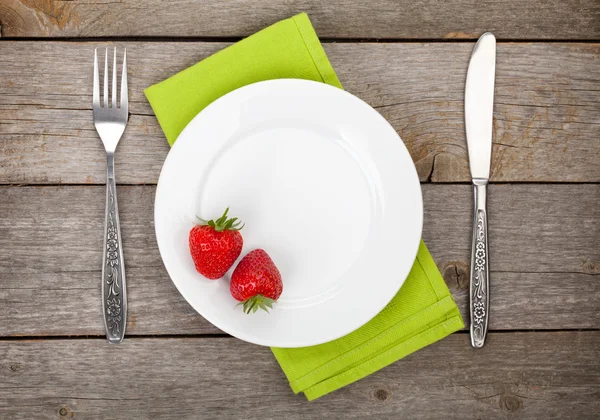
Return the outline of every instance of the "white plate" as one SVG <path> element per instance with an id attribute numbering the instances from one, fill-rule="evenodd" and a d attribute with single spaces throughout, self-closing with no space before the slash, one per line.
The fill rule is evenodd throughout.
<path id="1" fill-rule="evenodd" d="M 319 344 L 344 336 L 366 323 L 386 306 L 402 285 L 416 257 L 422 228 L 422 200 L 419 180 L 410 155 L 396 132 L 384 118 L 366 103 L 349 93 L 322 83 L 292 79 L 280 79 L 253 84 L 234 91 L 215 101 L 194 118 L 180 135 L 165 161 L 156 191 L 155 212 L 156 235 L 162 258 L 172 280 L 180 292 L 196 311 L 220 329 L 243 340 L 262 345 L 281 347 L 299 347 Z M 241 218 L 247 225 L 242 231 L 244 246 L 242 256 L 259 246 L 268 252 L 281 272 L 284 284 L 283 294 L 270 313 L 244 314 L 229 293 L 229 277 L 215 281 L 207 280 L 196 272 L 188 248 L 188 235 L 197 215 L 205 219 L 218 217 L 228 205 L 231 215 Z"/>

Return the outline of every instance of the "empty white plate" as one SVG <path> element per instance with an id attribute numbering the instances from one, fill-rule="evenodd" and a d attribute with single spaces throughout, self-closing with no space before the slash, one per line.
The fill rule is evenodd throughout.
<path id="1" fill-rule="evenodd" d="M 195 310 L 220 329 L 243 340 L 262 345 L 281 347 L 299 347 L 320 344 L 346 335 L 364 324 L 384 308 L 401 287 L 416 257 L 422 228 L 422 197 L 417 173 L 408 151 L 395 131 L 384 118 L 366 103 L 347 92 L 322 83 L 292 79 L 280 79 L 253 84 L 234 91 L 215 101 L 192 120 L 179 137 L 164 163 L 156 192 L 155 211 L 156 236 L 163 261 L 174 284 Z M 252 249 L 263 248 L 269 253 L 281 272 L 284 284 L 283 294 L 270 313 L 244 314 L 229 292 L 229 275 L 217 281 L 207 280 L 196 271 L 188 249 L 188 235 L 198 216 L 204 219 L 219 217 L 228 206 L 231 216 L 239 217 L 246 225 L 241 232 L 244 240 L 243 256 Z"/>

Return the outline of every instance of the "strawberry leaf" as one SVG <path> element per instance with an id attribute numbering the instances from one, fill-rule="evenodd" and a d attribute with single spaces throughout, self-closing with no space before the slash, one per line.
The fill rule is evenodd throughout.
<path id="1" fill-rule="evenodd" d="M 217 231 L 217 232 L 221 232 L 225 230 L 240 230 L 245 226 L 239 224 L 241 223 L 237 217 L 229 219 L 228 216 L 229 207 L 227 207 L 221 217 L 215 220 L 205 220 L 197 216 L 196 217 L 202 225 L 207 225 L 211 227 Z"/>
<path id="2" fill-rule="evenodd" d="M 242 305 L 244 314 L 256 313 L 260 309 L 264 310 L 265 312 L 269 313 L 269 309 L 273 309 L 273 305 L 276 301 L 259 294 L 252 297 L 244 301 L 239 303 L 236 307 Z"/>
<path id="3" fill-rule="evenodd" d="M 227 214 L 229 210 L 229 207 L 227 207 L 225 211 L 221 217 L 215 222 L 217 225 L 221 225 L 225 222 L 227 218 Z"/>

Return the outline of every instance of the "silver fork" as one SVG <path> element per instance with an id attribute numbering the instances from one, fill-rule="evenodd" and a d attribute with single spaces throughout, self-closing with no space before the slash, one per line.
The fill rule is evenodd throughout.
<path id="1" fill-rule="evenodd" d="M 123 340 L 125 331 L 127 307 L 126 292 L 126 281 L 117 200 L 114 167 L 114 156 L 117 145 L 125 129 L 128 119 L 128 94 L 127 83 L 126 50 L 123 57 L 122 72 L 119 107 L 116 100 L 117 88 L 117 56 L 115 47 L 112 74 L 112 102 L 109 107 L 108 94 L 108 47 L 105 56 L 103 92 L 103 106 L 100 100 L 99 74 L 97 49 L 95 50 L 94 63 L 93 94 L 93 118 L 95 127 L 104 145 L 107 156 L 107 186 L 104 241 L 102 276 L 102 300 L 104 320 L 107 338 L 110 344 L 118 344 Z"/>

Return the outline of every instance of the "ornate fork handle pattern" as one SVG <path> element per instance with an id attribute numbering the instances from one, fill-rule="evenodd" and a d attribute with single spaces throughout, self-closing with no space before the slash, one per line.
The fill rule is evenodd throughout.
<path id="1" fill-rule="evenodd" d="M 126 321 L 126 286 L 124 264 L 120 231 L 113 163 L 109 157 L 108 168 L 107 192 L 104 254 L 103 258 L 102 291 L 104 318 L 108 342 L 113 343 L 120 343 L 124 337 Z"/>
<path id="2" fill-rule="evenodd" d="M 475 184 L 475 205 L 471 265 L 470 289 L 471 341 L 473 347 L 478 348 L 483 347 L 487 333 L 489 314 L 489 272 L 488 249 L 487 211 L 486 206 L 486 184 L 480 185 Z"/>

